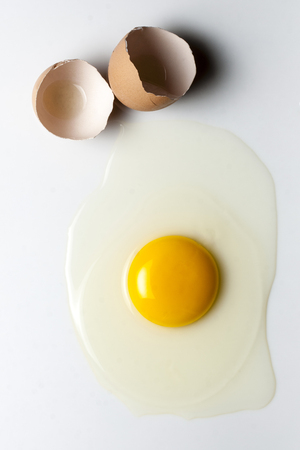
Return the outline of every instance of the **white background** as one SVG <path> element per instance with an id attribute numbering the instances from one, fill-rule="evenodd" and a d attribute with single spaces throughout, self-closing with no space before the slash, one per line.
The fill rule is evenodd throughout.
<path id="1" fill-rule="evenodd" d="M 0 66 L 1 93 L 0 124 L 1 137 L 0 192 L 1 197 L 0 296 L 0 448 L 4 450 L 82 450 L 149 449 L 225 450 L 300 449 L 299 353 L 300 291 L 299 274 L 300 120 L 300 25 L 300 4 L 298 0 L 163 0 L 140 1 L 132 0 L 50 0 L 2 1 L 0 20 L 1 61 Z M 252 147 L 272 173 L 276 185 L 278 208 L 278 257 L 277 274 L 268 305 L 267 332 L 277 383 L 277 392 L 271 404 L 259 411 L 248 411 L 207 419 L 186 420 L 173 416 L 133 417 L 125 406 L 99 386 L 78 344 L 69 314 L 64 269 L 68 226 L 85 197 L 100 183 L 110 150 L 118 133 L 118 121 L 142 121 L 180 118 L 189 119 L 225 128 L 236 134 Z M 81 58 L 94 65 L 105 75 L 111 52 L 122 37 L 134 27 L 143 25 L 159 26 L 189 39 L 206 50 L 211 63 L 207 76 L 199 80 L 186 96 L 175 104 L 159 112 L 147 113 L 116 109 L 107 129 L 94 140 L 77 142 L 60 139 L 47 132 L 34 116 L 31 104 L 31 90 L 36 79 L 45 68 L 64 59 Z"/>

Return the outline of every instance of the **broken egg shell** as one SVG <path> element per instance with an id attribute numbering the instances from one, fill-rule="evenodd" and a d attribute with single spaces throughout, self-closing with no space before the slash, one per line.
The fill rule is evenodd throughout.
<path id="1" fill-rule="evenodd" d="M 185 94 L 191 85 L 196 74 L 196 67 L 194 57 L 190 48 L 186 41 L 174 34 L 160 28 L 152 27 L 137 27 L 128 33 L 119 43 L 113 52 L 109 63 L 108 72 L 109 83 L 115 96 L 125 105 L 132 109 L 143 111 L 152 111 L 161 109 L 173 103 Z"/>
<path id="2" fill-rule="evenodd" d="M 97 136 L 106 126 L 108 118 L 113 108 L 114 96 L 108 84 L 100 74 L 97 69 L 85 61 L 77 59 L 72 60 L 67 60 L 54 64 L 43 72 L 37 80 L 33 89 L 32 99 L 35 113 L 40 121 L 45 127 L 50 132 L 57 136 L 77 140 L 88 139 Z"/>

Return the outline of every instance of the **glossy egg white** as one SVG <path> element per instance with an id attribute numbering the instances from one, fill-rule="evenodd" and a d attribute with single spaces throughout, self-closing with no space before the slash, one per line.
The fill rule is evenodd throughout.
<path id="1" fill-rule="evenodd" d="M 256 409 L 264 406 L 272 399 L 275 389 L 275 380 L 266 338 L 266 307 L 275 272 L 276 260 L 276 208 L 274 184 L 271 175 L 253 151 L 238 138 L 227 131 L 189 121 L 171 121 L 124 125 L 109 161 L 103 183 L 84 203 L 69 230 L 66 270 L 70 307 L 76 331 L 88 359 L 101 385 L 117 396 L 135 415 L 169 413 L 189 418 L 204 417 L 247 409 Z M 136 311 L 128 295 L 126 278 L 130 263 L 137 251 L 152 239 L 167 235 L 182 235 L 194 239 L 206 247 L 214 256 L 219 266 L 221 281 L 219 295 L 214 305 L 206 315 L 192 325 L 176 328 L 166 328 L 149 322 Z"/>

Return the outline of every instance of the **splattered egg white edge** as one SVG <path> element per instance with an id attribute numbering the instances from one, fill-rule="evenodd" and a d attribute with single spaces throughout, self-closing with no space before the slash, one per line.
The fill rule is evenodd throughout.
<path id="1" fill-rule="evenodd" d="M 70 228 L 66 269 L 71 310 L 77 332 L 90 362 L 101 384 L 114 393 L 136 414 L 155 413 L 174 413 L 188 418 L 202 417 L 249 408 L 263 407 L 273 397 L 275 382 L 265 337 L 265 317 L 267 300 L 275 273 L 276 239 L 276 211 L 274 185 L 270 174 L 251 149 L 231 133 L 192 122 L 163 122 L 137 125 L 126 125 L 110 160 L 102 186 L 91 195 L 79 212 Z M 152 334 L 158 336 L 157 346 L 163 342 L 171 357 L 175 355 L 168 343 L 170 332 L 141 318 L 127 307 L 124 292 L 124 273 L 130 253 L 135 251 L 148 241 L 164 233 L 175 234 L 193 233 L 192 227 L 187 227 L 180 219 L 184 214 L 178 214 L 178 225 L 174 226 L 169 222 L 157 221 L 157 213 L 166 211 L 165 217 L 172 217 L 172 211 L 165 207 L 166 199 L 178 207 L 177 200 L 183 192 L 182 207 L 187 204 L 186 200 L 190 195 L 192 199 L 192 211 L 201 202 L 204 214 L 215 209 L 215 217 L 220 217 L 241 232 L 241 240 L 257 262 L 260 275 L 257 291 L 261 291 L 260 316 L 254 311 L 255 322 L 254 331 L 246 343 L 246 350 L 231 374 L 229 370 L 224 380 L 218 381 L 218 390 L 209 389 L 209 396 L 202 388 L 201 401 L 191 402 L 192 396 L 198 392 L 189 392 L 189 401 L 185 404 L 170 392 L 161 392 L 162 402 L 158 401 L 159 393 L 155 391 L 154 402 L 149 400 L 149 392 L 144 397 L 137 386 L 130 387 L 130 379 L 124 383 L 114 375 L 122 369 L 120 354 L 127 356 L 122 341 L 130 331 L 124 324 L 128 318 L 130 324 L 135 323 L 143 340 L 143 335 L 148 339 Z M 104 340 L 97 330 L 104 326 L 103 321 L 122 330 L 114 342 L 107 340 L 105 362 L 110 348 L 112 352 L 117 349 L 119 356 L 103 367 L 100 356 L 104 349 L 98 348 L 97 340 Z M 120 273 L 118 290 L 101 292 L 95 293 L 99 286 L 98 276 L 104 266 L 109 267 L 114 275 L 106 277 L 115 283 L 114 273 Z M 172 336 L 173 342 L 186 341 L 185 335 L 191 335 L 194 342 L 198 325 L 176 329 Z M 155 218 L 140 228 L 141 205 L 137 208 L 137 197 L 150 207 L 147 218 Z M 106 318 L 100 316 L 94 321 L 96 310 L 100 315 L 104 310 L 97 308 L 103 301 L 114 305 Z M 125 245 L 120 235 L 131 226 L 132 241 Z M 173 373 L 177 391 L 185 393 L 181 388 L 185 383 Z M 161 384 L 166 388 L 172 372 L 172 364 L 166 370 L 166 380 Z M 87 292 L 93 292 L 92 308 L 87 307 Z M 128 356 L 138 346 L 132 339 L 127 350 Z M 197 217 L 191 216 L 188 221 L 198 226 Z M 148 354 L 155 357 L 155 348 L 148 348 Z M 209 324 L 211 315 L 202 322 Z M 89 322 L 88 316 L 92 312 L 93 320 Z M 214 236 L 206 240 L 214 243 Z M 118 259 L 115 252 L 123 253 Z M 132 216 L 124 220 L 129 211 Z M 145 182 L 145 176 L 151 187 Z"/>

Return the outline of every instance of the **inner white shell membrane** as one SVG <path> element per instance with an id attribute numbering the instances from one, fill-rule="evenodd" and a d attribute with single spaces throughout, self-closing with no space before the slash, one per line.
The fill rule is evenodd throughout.
<path id="1" fill-rule="evenodd" d="M 184 95 L 191 85 L 196 73 L 195 61 L 190 48 L 186 41 L 174 34 L 162 29 L 153 27 L 138 27 L 131 31 L 126 38 L 127 48 L 131 61 L 136 67 L 140 74 L 140 77 L 146 92 L 151 92 L 157 95 L 166 95 L 170 98 L 176 99 Z M 150 79 L 154 76 L 157 80 L 157 85 Z"/>
<path id="2" fill-rule="evenodd" d="M 107 83 L 95 67 L 82 60 L 68 60 L 54 65 L 46 74 L 39 86 L 34 86 L 37 91 L 36 96 L 33 100 L 37 116 L 43 125 L 51 132 L 60 137 L 74 139 L 87 139 L 92 138 L 99 134 L 106 126 L 108 118 L 112 110 L 114 98 L 113 94 Z"/>
<path id="3" fill-rule="evenodd" d="M 265 406 L 274 395 L 275 383 L 265 334 L 266 306 L 275 272 L 276 238 L 276 211 L 274 185 L 269 172 L 249 147 L 229 132 L 193 122 L 178 121 L 125 125 L 110 159 L 103 184 L 87 200 L 78 213 L 69 231 L 66 271 L 71 311 L 77 333 L 90 363 L 100 383 L 123 401 L 134 414 L 173 413 L 187 418 L 204 417 L 246 409 L 255 409 Z M 219 266 L 221 278 L 220 292 L 214 306 L 203 318 L 191 325 L 178 328 L 165 328 L 149 322 L 137 312 L 128 297 L 126 286 L 126 275 L 130 262 L 137 251 L 148 242 L 163 235 L 183 235 L 197 240 L 213 254 Z"/>

